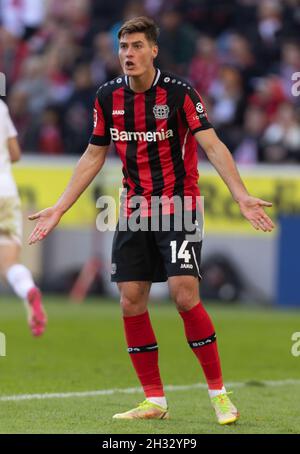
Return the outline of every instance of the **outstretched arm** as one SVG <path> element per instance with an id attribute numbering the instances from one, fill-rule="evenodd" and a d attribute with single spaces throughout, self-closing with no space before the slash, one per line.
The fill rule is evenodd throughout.
<path id="1" fill-rule="evenodd" d="M 206 130 L 195 133 L 195 137 L 205 152 L 209 160 L 218 172 L 229 189 L 233 198 L 239 205 L 240 210 L 243 215 L 252 225 L 256 230 L 271 231 L 274 227 L 273 222 L 265 212 L 263 207 L 271 207 L 272 203 L 250 196 L 240 176 L 231 154 L 225 145 L 218 137 L 213 129 Z"/>
<path id="2" fill-rule="evenodd" d="M 53 207 L 47 208 L 28 217 L 31 220 L 38 220 L 36 225 L 29 238 L 29 245 L 45 238 L 54 228 L 59 222 L 64 213 L 72 206 L 88 186 L 101 169 L 105 161 L 108 146 L 98 146 L 89 144 L 85 152 L 79 160 L 76 166 L 66 189 Z"/>

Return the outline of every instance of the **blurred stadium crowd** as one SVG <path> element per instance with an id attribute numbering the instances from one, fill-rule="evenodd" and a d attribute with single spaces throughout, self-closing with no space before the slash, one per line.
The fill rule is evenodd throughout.
<path id="1" fill-rule="evenodd" d="M 292 95 L 293 74 L 300 71 L 300 0 L 139 0 L 0 0 L 0 70 L 7 76 L 7 99 L 24 151 L 46 154 L 80 154 L 84 151 L 92 129 L 92 111 L 97 86 L 121 73 L 118 58 L 117 31 L 123 21 L 132 17 L 145 14 L 154 18 L 160 26 L 160 52 L 157 64 L 160 68 L 174 72 L 189 80 L 204 98 L 210 118 L 221 138 L 228 146 L 239 163 L 267 162 L 271 163 L 300 162 L 300 96 Z"/>

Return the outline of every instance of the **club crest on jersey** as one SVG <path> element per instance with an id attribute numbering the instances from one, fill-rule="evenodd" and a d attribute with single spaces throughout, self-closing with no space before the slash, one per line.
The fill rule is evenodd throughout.
<path id="1" fill-rule="evenodd" d="M 97 124 L 97 111 L 98 110 L 94 109 L 94 128 L 96 128 Z"/>
<path id="2" fill-rule="evenodd" d="M 168 105 L 155 105 L 153 108 L 153 112 L 156 119 L 168 119 L 169 114 L 170 110 Z"/>

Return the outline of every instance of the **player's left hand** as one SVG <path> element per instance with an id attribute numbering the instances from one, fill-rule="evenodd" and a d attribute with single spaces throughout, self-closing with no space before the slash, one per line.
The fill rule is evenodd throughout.
<path id="1" fill-rule="evenodd" d="M 271 207 L 273 203 L 271 203 L 249 195 L 238 201 L 240 210 L 243 215 L 251 224 L 256 230 L 261 230 L 265 232 L 271 232 L 275 226 L 271 219 L 265 212 L 264 207 Z"/>

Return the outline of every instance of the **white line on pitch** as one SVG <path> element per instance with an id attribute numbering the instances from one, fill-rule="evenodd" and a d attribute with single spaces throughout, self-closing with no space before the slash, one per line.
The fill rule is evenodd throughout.
<path id="1" fill-rule="evenodd" d="M 5 396 L 0 396 L 0 401 L 10 401 L 33 400 L 49 399 L 58 398 L 90 397 L 111 395 L 119 393 L 125 394 L 142 393 L 142 388 L 131 388 L 117 389 L 113 389 L 77 392 L 54 393 L 32 394 L 24 394 Z M 300 385 L 300 380 L 292 379 L 288 379 L 284 380 L 273 380 L 259 381 L 237 382 L 226 383 L 226 387 L 230 388 L 245 387 L 247 386 L 268 387 L 292 385 Z M 164 387 L 165 390 L 171 392 L 182 391 L 196 389 L 207 389 L 207 385 L 203 383 L 187 385 L 168 385 Z"/>

